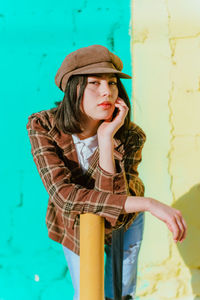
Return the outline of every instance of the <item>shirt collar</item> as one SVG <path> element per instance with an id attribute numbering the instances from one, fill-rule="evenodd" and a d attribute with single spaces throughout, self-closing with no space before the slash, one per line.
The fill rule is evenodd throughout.
<path id="1" fill-rule="evenodd" d="M 91 137 L 84 139 L 80 139 L 76 134 L 72 134 L 72 139 L 73 137 L 74 144 L 78 144 L 82 143 L 89 147 L 89 146 L 92 147 L 97 146 L 98 142 L 97 138 L 97 134 Z"/>

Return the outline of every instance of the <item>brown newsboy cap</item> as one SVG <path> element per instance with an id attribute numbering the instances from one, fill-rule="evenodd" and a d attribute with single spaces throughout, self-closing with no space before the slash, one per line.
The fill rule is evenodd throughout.
<path id="1" fill-rule="evenodd" d="M 121 72 L 122 68 L 123 68 L 123 64 L 120 58 L 116 55 L 111 52 L 105 47 L 101 45 L 93 45 L 87 47 L 81 48 L 67 55 L 59 68 L 55 77 L 55 82 L 58 87 L 63 91 L 65 91 L 65 88 L 70 76 L 75 75 L 87 74 L 110 73 L 116 73 L 120 78 L 124 78 L 131 79 L 132 77 L 126 74 Z"/>

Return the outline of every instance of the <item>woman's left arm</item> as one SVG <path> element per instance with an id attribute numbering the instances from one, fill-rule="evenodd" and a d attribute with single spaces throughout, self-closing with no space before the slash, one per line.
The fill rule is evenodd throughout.
<path id="1" fill-rule="evenodd" d="M 118 98 L 115 103 L 115 107 L 118 107 L 118 112 L 113 120 L 111 115 L 111 118 L 104 121 L 99 127 L 97 132 L 99 148 L 99 162 L 97 166 L 97 174 L 95 184 L 95 189 L 112 193 L 113 194 L 127 194 L 127 185 L 124 170 L 117 172 L 115 164 L 114 153 L 114 141 L 113 137 L 118 130 L 123 124 L 126 116 L 128 112 L 128 108 L 122 99 Z"/>
<path id="2" fill-rule="evenodd" d="M 109 173 L 113 174 L 116 173 L 116 170 L 114 158 L 114 142 L 112 137 L 109 138 L 99 139 L 99 164 L 101 167 L 103 169 Z"/>
<path id="3" fill-rule="evenodd" d="M 98 129 L 99 155 L 99 164 L 97 167 L 97 173 L 98 175 L 95 184 L 95 189 L 103 191 L 105 188 L 109 193 L 109 187 L 111 193 L 118 193 L 130 195 L 143 196 L 144 194 L 144 185 L 141 179 L 139 178 L 137 168 L 142 159 L 142 151 L 144 143 L 146 140 L 146 136 L 144 132 L 140 127 L 133 123 L 131 125 L 127 133 L 126 138 L 124 158 L 124 169 L 121 169 L 121 173 L 117 173 L 115 163 L 113 152 L 114 152 L 114 145 L 113 136 L 117 131 L 123 124 L 128 111 L 128 108 L 122 99 L 118 98 L 115 105 L 119 111 L 114 120 L 106 120 L 102 123 Z"/>

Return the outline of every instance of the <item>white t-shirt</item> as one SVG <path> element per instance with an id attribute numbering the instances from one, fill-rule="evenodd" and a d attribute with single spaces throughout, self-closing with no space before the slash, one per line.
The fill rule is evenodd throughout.
<path id="1" fill-rule="evenodd" d="M 90 159 L 92 155 L 96 149 L 98 145 L 98 141 L 97 134 L 91 137 L 84 139 L 81 140 L 76 134 L 72 134 L 72 136 L 76 149 L 78 156 L 79 162 L 83 170 L 83 173 L 85 173 L 87 169 L 88 171 L 90 160 Z"/>

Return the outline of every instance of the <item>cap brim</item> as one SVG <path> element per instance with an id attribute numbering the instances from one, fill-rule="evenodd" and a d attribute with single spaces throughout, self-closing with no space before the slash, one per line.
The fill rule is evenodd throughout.
<path id="1" fill-rule="evenodd" d="M 89 68 L 87 67 L 84 71 L 82 67 L 82 70 L 73 71 L 73 74 L 71 75 L 75 75 L 92 74 L 101 74 L 112 73 L 116 74 L 121 78 L 128 79 L 132 79 L 132 77 L 130 75 L 123 73 L 120 71 L 116 70 L 112 68 L 98 67 L 100 68 L 96 67 L 93 69 L 94 68 Z"/>
<path id="2" fill-rule="evenodd" d="M 63 75 L 62 78 L 57 77 L 56 79 L 56 83 L 59 88 L 63 91 L 64 91 L 64 87 L 65 87 L 67 82 L 71 76 L 75 75 L 79 75 L 96 74 L 104 74 L 108 73 L 112 74 L 117 74 L 119 78 L 129 79 L 133 79 L 132 78 L 130 75 L 123 73 L 120 71 L 114 68 L 107 66 L 109 67 L 104 66 L 100 67 L 101 66 L 95 66 L 89 65 L 72 71 L 68 73 Z"/>

